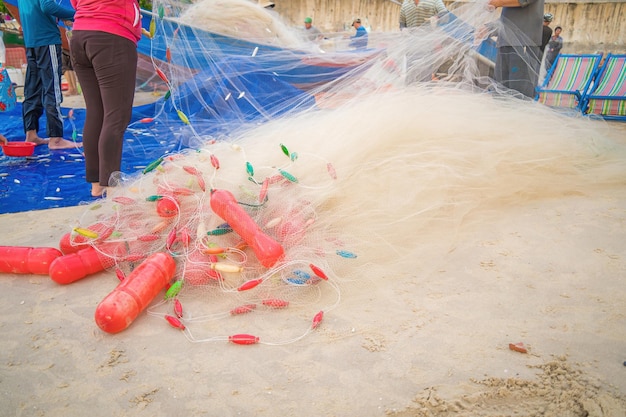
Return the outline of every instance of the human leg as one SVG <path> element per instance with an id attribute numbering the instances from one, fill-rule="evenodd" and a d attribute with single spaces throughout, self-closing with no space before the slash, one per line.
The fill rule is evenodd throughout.
<path id="1" fill-rule="evenodd" d="M 102 190 L 100 184 L 100 161 L 98 149 L 104 114 L 102 99 L 98 82 L 95 71 L 90 59 L 90 55 L 87 51 L 89 43 L 95 32 L 87 31 L 74 31 L 70 46 L 74 62 L 74 69 L 82 88 L 87 111 L 83 131 L 83 149 L 85 157 L 85 165 L 86 181 L 92 184 L 92 195 L 97 196 L 102 194 Z"/>
<path id="2" fill-rule="evenodd" d="M 98 45 L 92 52 L 92 62 L 99 84 L 103 108 L 103 120 L 99 138 L 99 161 L 100 171 L 99 182 L 101 186 L 108 186 L 111 174 L 121 170 L 121 165 L 124 133 L 131 119 L 136 77 L 137 54 L 136 46 L 133 42 L 118 36 L 107 34 L 100 34 L 100 38 L 90 46 Z"/>
<path id="3" fill-rule="evenodd" d="M 71 57 L 68 51 L 63 50 L 62 55 L 62 68 L 63 74 L 68 84 L 68 90 L 67 94 L 71 96 L 72 95 L 77 95 L 78 93 L 76 77 L 71 60 Z"/>
<path id="4" fill-rule="evenodd" d="M 63 98 L 61 91 L 61 45 L 48 45 L 38 57 L 38 66 L 40 70 L 43 92 L 43 104 L 46 115 L 47 126 L 46 130 L 50 140 L 48 144 L 50 149 L 64 149 L 73 148 L 78 145 L 71 141 L 63 139 L 63 119 L 61 111 L 61 105 Z"/>
<path id="5" fill-rule="evenodd" d="M 38 136 L 39 124 L 39 120 L 43 112 L 43 106 L 41 97 L 42 93 L 42 85 L 39 74 L 37 59 L 38 48 L 27 48 L 27 66 L 25 78 L 24 93 L 24 99 L 22 105 L 22 113 L 24 129 L 27 142 L 32 142 L 38 145 L 47 143 L 48 142 Z"/>
<path id="6" fill-rule="evenodd" d="M 517 91 L 527 97 L 532 98 L 534 97 L 538 79 L 540 62 L 539 58 L 539 47 L 523 46 L 510 47 L 499 47 L 496 59 L 495 77 L 497 81 L 506 87 Z"/>
<path id="7" fill-rule="evenodd" d="M 68 83 L 68 94 L 71 95 L 78 95 L 78 85 L 76 76 L 75 71 L 71 70 L 67 70 L 65 73 L 65 77 Z"/>

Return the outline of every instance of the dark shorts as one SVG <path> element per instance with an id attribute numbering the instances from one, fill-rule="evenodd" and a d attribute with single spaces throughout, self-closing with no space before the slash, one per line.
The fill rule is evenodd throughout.
<path id="1" fill-rule="evenodd" d="M 72 64 L 71 57 L 68 51 L 63 50 L 62 53 L 62 72 L 64 73 L 68 70 L 69 70 L 73 71 L 74 69 Z"/>

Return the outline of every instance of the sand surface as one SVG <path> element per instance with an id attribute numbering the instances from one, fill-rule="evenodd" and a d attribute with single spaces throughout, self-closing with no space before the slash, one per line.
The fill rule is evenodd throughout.
<path id="1" fill-rule="evenodd" d="M 423 241 L 408 249 L 412 262 L 395 265 L 392 259 L 344 288 L 341 302 L 310 335 L 296 342 L 280 346 L 263 345 L 241 346 L 224 342 L 190 343 L 179 331 L 144 313 L 123 333 L 112 335 L 102 332 L 94 322 L 95 307 L 119 283 L 114 271 L 100 273 L 63 287 L 46 276 L 2 274 L 3 288 L 0 297 L 0 414 L 8 416 L 362 416 L 563 416 L 620 417 L 626 415 L 626 187 L 613 186 L 589 192 L 528 201 L 493 213 L 489 227 L 465 227 L 459 230 L 453 245 L 444 251 Z M 76 225 L 86 206 L 0 215 L 1 245 L 58 247 L 60 237 Z M 508 344 L 522 342 L 528 353 L 512 351 Z"/>
<path id="2" fill-rule="evenodd" d="M 0 407 L 4 415 L 31 416 L 221 415 L 308 416 L 477 416 L 623 416 L 626 409 L 626 373 L 624 345 L 626 338 L 626 189 L 616 193 L 576 196 L 538 203 L 493 219 L 493 229 L 468 231 L 449 253 L 437 260 L 432 271 L 419 268 L 425 248 L 415 247 L 415 270 L 389 269 L 384 276 L 371 276 L 350 291 L 316 331 L 303 340 L 286 346 L 241 346 L 224 343 L 191 344 L 179 333 L 143 313 L 127 331 L 112 336 L 99 330 L 93 320 L 94 307 L 118 284 L 114 272 L 102 273 L 63 287 L 44 276 L 4 274 L 1 309 Z M 71 228 L 85 208 L 77 207 L 1 215 L 2 245 L 57 247 L 59 237 Z M 526 355 L 509 349 L 509 343 L 523 342 L 529 351 Z"/>
<path id="3" fill-rule="evenodd" d="M 0 416 L 95 417 L 249 416 L 286 417 L 471 416 L 622 417 L 626 415 L 626 183 L 602 171 L 602 160 L 612 163 L 606 171 L 622 172 L 598 138 L 599 158 L 594 158 L 592 129 L 539 111 L 512 101 L 489 103 L 463 96 L 460 90 L 447 98 L 437 93 L 394 101 L 384 97 L 314 114 L 260 135 L 259 148 L 283 135 L 298 150 L 321 145 L 308 152 L 328 153 L 339 172 L 341 189 L 328 204 L 328 214 L 343 213 L 342 224 L 356 224 L 369 246 L 360 258 L 372 261 L 369 269 L 360 268 L 358 279 L 339 281 L 341 300 L 305 338 L 284 345 L 259 344 L 244 346 L 221 341 L 194 343 L 159 318 L 143 313 L 125 331 L 113 335 L 102 332 L 93 320 L 96 307 L 119 283 L 114 271 L 101 272 L 66 286 L 55 283 L 48 276 L 0 274 Z M 58 247 L 61 236 L 76 227 L 87 206 L 0 215 L 1 246 Z M 401 260 L 381 255 L 384 243 L 403 254 Z M 72 108 L 84 105 L 80 96 L 66 96 L 63 105 Z M 486 209 L 463 212 L 465 200 L 480 206 L 483 191 Z M 150 92 L 137 94 L 135 104 L 150 102 L 157 97 Z M 402 217 L 389 222 L 390 237 L 381 232 L 390 212 Z M 523 343 L 526 353 L 511 350 L 509 345 Z M 369 235 L 371 223 L 378 225 L 377 236 Z M 510 184 L 517 172 L 523 173 L 518 184 Z M 378 172 L 391 172 L 392 176 L 375 177 Z"/>

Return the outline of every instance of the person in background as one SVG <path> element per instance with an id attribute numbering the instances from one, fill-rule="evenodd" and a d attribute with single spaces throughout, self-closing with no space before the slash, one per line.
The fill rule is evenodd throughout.
<path id="1" fill-rule="evenodd" d="M 73 69 L 73 66 L 71 62 L 71 58 L 69 52 L 64 50 L 62 53 L 62 71 L 65 78 L 68 84 L 68 89 L 67 94 L 71 96 L 78 94 L 78 91 L 76 75 Z"/>
<path id="2" fill-rule="evenodd" d="M 308 40 L 314 42 L 318 42 L 322 40 L 323 36 L 319 29 L 318 29 L 312 25 L 312 18 L 308 17 L 307 16 L 304 20 L 304 24 L 305 32 L 306 35 Z"/>
<path id="3" fill-rule="evenodd" d="M 546 64 L 547 68 L 551 68 L 552 64 L 556 59 L 560 52 L 563 46 L 563 39 L 560 35 L 563 29 L 559 26 L 557 26 L 554 31 L 554 33 L 551 37 L 549 42 L 548 42 L 546 54 Z"/>
<path id="4" fill-rule="evenodd" d="M 547 45 L 551 37 L 553 32 L 549 25 L 553 19 L 553 15 L 549 13 L 545 13 L 543 17 L 542 38 L 542 42 L 540 48 L 542 54 L 544 53 L 546 45 Z"/>
<path id="5" fill-rule="evenodd" d="M 441 13 L 449 12 L 441 0 L 405 0 L 401 6 L 399 23 L 400 29 L 416 27 L 420 26 L 427 21 Z"/>
<path id="6" fill-rule="evenodd" d="M 495 8 L 502 7 L 500 19 L 502 26 L 498 35 L 496 61 L 494 73 L 495 79 L 506 87 L 517 91 L 529 98 L 534 98 L 535 90 L 539 76 L 541 61 L 541 53 L 540 49 L 542 32 L 542 19 L 544 7 L 544 0 L 489 0 L 488 4 Z"/>
<path id="7" fill-rule="evenodd" d="M 73 65 L 71 61 L 70 51 L 64 49 L 62 52 L 62 71 L 66 81 L 68 85 L 67 95 L 78 95 L 78 85 L 76 75 L 73 69 Z M 67 26 L 66 31 L 66 35 L 68 42 L 68 46 L 71 39 L 71 28 Z"/>
<path id="8" fill-rule="evenodd" d="M 66 149 L 81 146 L 63 138 L 63 121 L 60 107 L 63 100 L 61 89 L 61 71 L 62 67 L 61 46 L 61 35 L 56 19 L 72 20 L 74 16 L 74 11 L 60 6 L 53 0 L 18 0 L 20 20 L 23 31 L 27 60 L 22 111 L 26 141 L 38 144 L 48 144 L 49 149 Z M 38 136 L 39 126 L 39 120 L 45 110 L 46 117 L 46 133 L 50 138 L 46 141 Z"/>
<path id="9" fill-rule="evenodd" d="M 357 49 L 366 49 L 368 42 L 368 34 L 366 29 L 362 26 L 360 18 L 356 18 L 353 22 L 352 26 L 355 27 L 356 31 L 355 35 L 350 37 L 351 41 L 350 40 L 349 46 Z"/>
<path id="10" fill-rule="evenodd" d="M 142 35 L 140 9 L 137 0 L 70 0 L 76 11 L 70 47 L 74 68 L 81 86 L 86 106 L 86 115 L 83 134 L 86 176 L 86 181 L 91 183 L 91 194 L 95 197 L 103 196 L 112 174 L 121 170 L 121 165 L 124 133 L 131 119 L 135 88 L 137 63 L 138 59 L 137 44 Z"/>
<path id="11" fill-rule="evenodd" d="M 401 30 L 415 28 L 419 27 L 430 21 L 441 13 L 449 12 L 441 0 L 404 0 L 400 12 L 399 25 Z M 419 53 L 408 53 L 406 57 L 407 63 L 407 75 L 404 81 L 407 83 L 431 81 L 437 78 L 436 72 L 438 71 L 439 65 L 427 66 L 414 64 L 421 59 L 422 52 Z"/>

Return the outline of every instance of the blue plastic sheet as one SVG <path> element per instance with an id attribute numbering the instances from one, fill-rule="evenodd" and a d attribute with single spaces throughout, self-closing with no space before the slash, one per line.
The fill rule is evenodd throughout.
<path id="1" fill-rule="evenodd" d="M 46 145 L 36 147 L 34 155 L 27 157 L 10 157 L 3 154 L 0 157 L 0 213 L 9 213 L 72 206 L 94 201 L 90 193 L 90 186 L 85 182 L 84 159 L 81 148 L 65 150 L 49 150 Z M 149 125 L 140 129 L 130 129 L 126 132 L 122 165 L 122 172 L 127 173 L 135 172 L 163 154 L 179 147 L 179 143 L 170 143 L 159 138 L 158 132 Z M 22 121 L 22 107 L 19 102 L 11 111 L 0 113 L 1 133 L 10 140 L 23 141 L 24 137 Z M 75 127 L 80 133 L 84 122 L 85 110 L 64 108 L 63 113 L 66 117 L 72 109 L 74 121 L 66 118 L 64 136 L 70 138 Z M 134 108 L 133 121 L 154 114 L 154 104 Z M 45 115 L 39 124 L 43 127 L 40 136 L 45 138 Z M 77 142 L 82 139 L 78 135 Z"/>
<path id="2" fill-rule="evenodd" d="M 229 64 L 248 69 L 239 77 L 220 78 L 206 70 L 179 87 L 169 100 L 160 99 L 155 103 L 134 108 L 131 122 L 125 134 L 121 171 L 124 176 L 138 173 L 147 165 L 161 156 L 188 148 L 197 148 L 209 137 L 227 138 L 229 132 L 250 123 L 258 123 L 267 120 L 267 115 L 278 116 L 288 109 L 307 109 L 315 106 L 314 98 L 253 64 L 245 56 Z M 71 206 L 92 202 L 90 187 L 85 181 L 84 158 L 80 148 L 65 150 L 49 150 L 47 146 L 37 146 L 33 156 L 24 158 L 0 155 L 0 214 Z M 0 112 L 1 133 L 11 140 L 23 141 L 22 107 L 19 102 L 12 111 Z M 81 141 L 86 109 L 74 109 L 64 108 L 64 138 L 71 138 L 76 131 L 77 141 Z M 250 95 L 224 99 L 233 88 L 233 84 L 245 86 Z M 193 131 L 180 119 L 177 112 L 181 108 L 193 124 Z M 45 137 L 45 116 L 41 117 L 39 137 Z M 140 121 L 146 118 L 154 120 L 146 123 Z M 212 68 L 217 69 L 224 66 L 226 62 Z M 174 98 L 177 103 L 176 107 L 171 104 Z"/>

